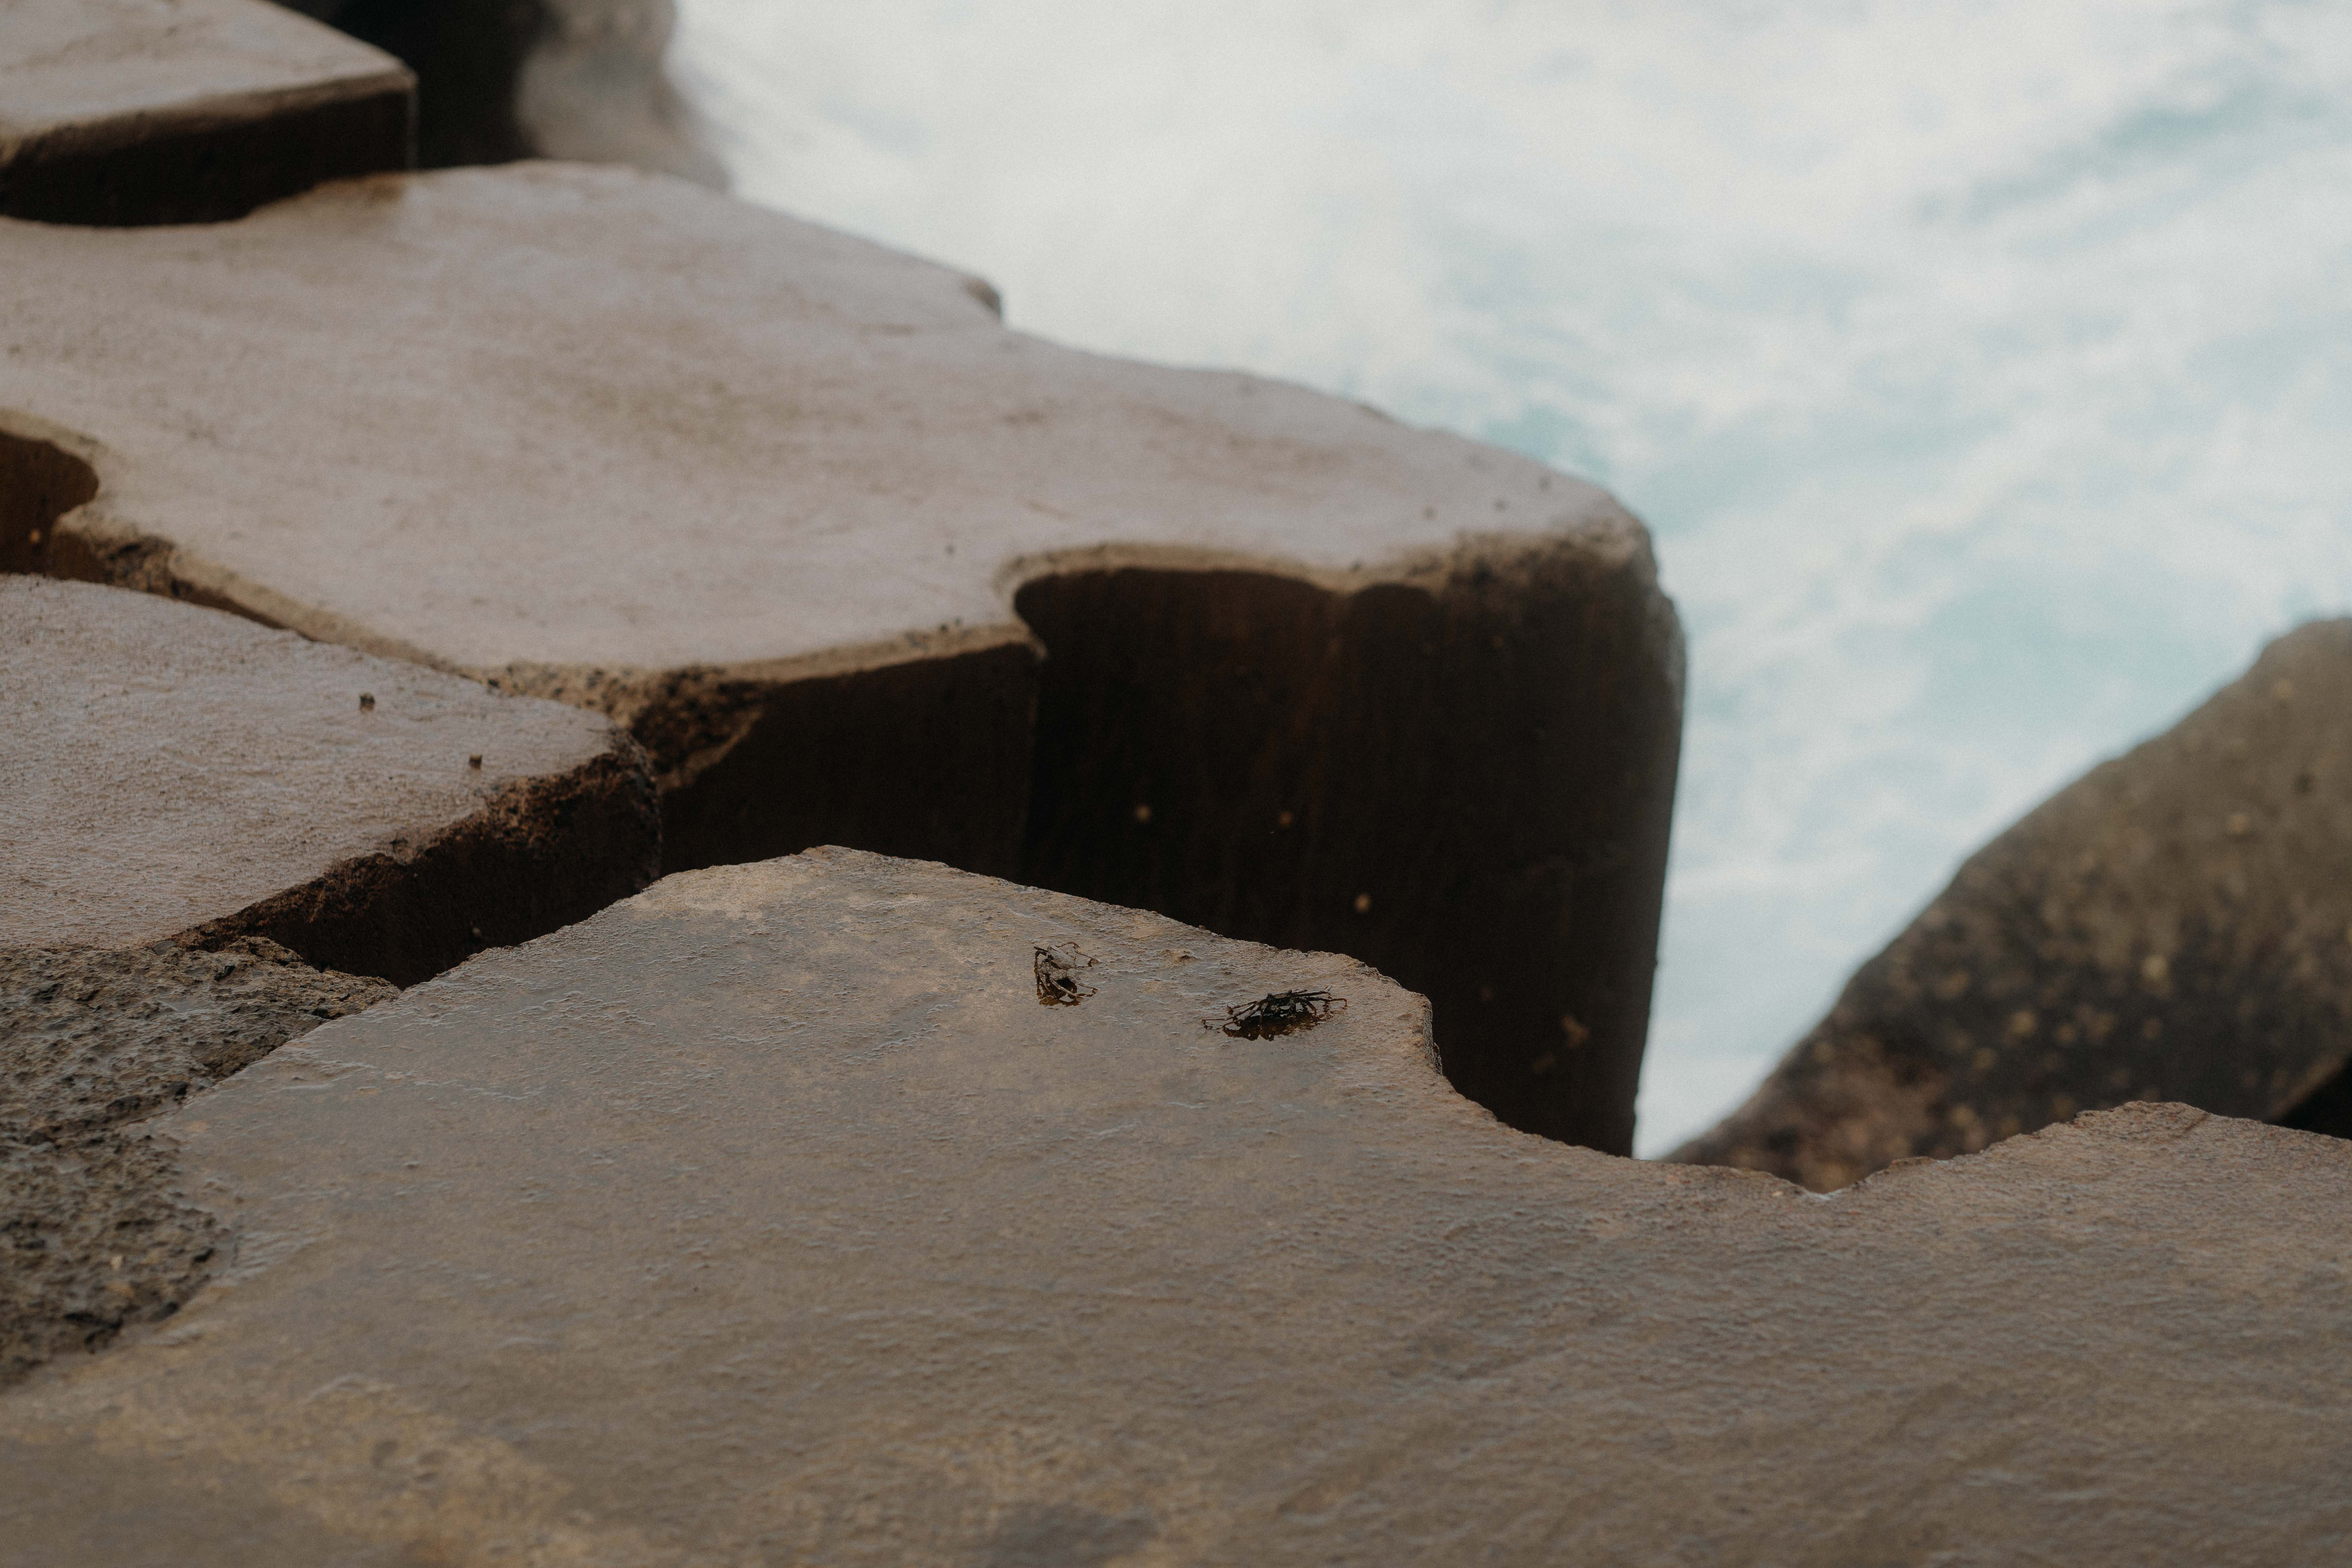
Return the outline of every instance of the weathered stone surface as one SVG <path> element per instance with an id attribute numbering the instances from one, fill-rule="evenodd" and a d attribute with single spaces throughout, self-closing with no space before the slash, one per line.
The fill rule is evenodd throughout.
<path id="1" fill-rule="evenodd" d="M 126 1325 L 169 1317 L 201 1284 L 226 1234 L 214 1217 L 171 1194 L 172 1153 L 136 1124 L 256 1061 L 289 1037 L 397 994 L 383 981 L 317 971 L 278 944 L 246 937 L 221 952 L 190 952 L 169 942 L 120 952 L 0 949 L 0 1386 L 16 1381 L 53 1354 L 103 1347 Z"/>
<path id="2" fill-rule="evenodd" d="M 145 1563 L 1438 1563 L 2325 1562 L 2345 1548 L 2351 1312 L 2352 1147 L 2168 1105 L 2110 1111 L 1947 1165 L 1910 1164 L 1826 1201 L 1754 1174 L 1624 1161 L 1511 1132 L 1443 1084 L 1420 1001 L 1345 958 L 1249 948 L 1143 915 L 877 857 L 828 852 L 683 876 L 529 947 L 497 952 L 290 1046 L 173 1116 L 188 1193 L 235 1235 L 215 1282 L 173 1321 L 100 1358 L 56 1363 L 0 1402 L 0 1459 L 16 1497 L 0 1562 Z M 1348 1005 L 1313 1030 L 1249 1040 L 1202 1028 L 1234 1002 L 1325 987 Z M 1076 944 L 1092 996 L 1040 1006 L 1033 946 Z"/>
<path id="3" fill-rule="evenodd" d="M 166 938 L 208 947 L 244 934 L 268 937 L 325 966 L 407 983 L 438 972 L 487 943 L 520 941 L 585 915 L 651 880 L 659 850 L 651 785 L 638 749 L 601 718 L 554 703 L 504 696 L 457 677 L 307 640 L 213 610 L 97 585 L 0 577 L 0 946 L 131 947 Z"/>
<path id="4" fill-rule="evenodd" d="M 2089 1109 L 2137 1099 L 2181 1100 L 2220 1113 L 2352 1133 L 2352 1095 L 2337 1082 L 2352 1055 L 2352 619 L 2313 623 L 2273 643 L 2251 670 L 2163 735 L 2090 772 L 1979 851 L 1911 927 L 1854 975 L 1829 1016 L 1805 1037 L 1743 1108 L 1672 1157 L 1771 1172 L 1826 1191 L 1903 1157 L 1956 1154 Z"/>
<path id="5" fill-rule="evenodd" d="M 396 59 L 259 0 L 0 0 L 0 216 L 72 224 L 171 224 L 230 218 L 328 180 L 409 166 L 413 80 Z"/>
<path id="6" fill-rule="evenodd" d="M 677 184 L 625 171 L 530 164 L 345 184 L 214 229 L 97 235 L 0 224 L 10 355 L 0 361 L 0 406 L 30 411 L 6 424 L 57 511 L 0 544 L 22 568 L 193 595 L 309 634 L 598 708 L 627 721 L 661 772 L 670 869 L 849 842 L 1159 908 L 1254 939 L 1352 952 L 1433 997 L 1449 1073 L 1513 1124 L 1610 1149 L 1629 1147 L 1679 732 L 1680 639 L 1641 527 L 1601 491 L 1531 462 L 1287 385 L 1102 360 L 1004 331 L 976 280 Z"/>
<path id="7" fill-rule="evenodd" d="M 698 138 L 692 111 L 666 73 L 664 59 L 676 19 L 670 0 L 280 0 L 394 54 L 415 70 L 418 79 L 418 161 L 425 168 L 500 163 L 529 157 L 628 163 L 723 188 L 724 171 Z"/>

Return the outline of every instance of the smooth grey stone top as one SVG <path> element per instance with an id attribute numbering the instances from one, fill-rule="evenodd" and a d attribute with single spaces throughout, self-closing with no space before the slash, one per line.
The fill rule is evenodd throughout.
<path id="1" fill-rule="evenodd" d="M 1011 605 L 1019 584 L 1066 566 L 1257 566 L 1335 585 L 1443 576 L 1455 551 L 1486 540 L 1650 565 L 1647 536 L 1604 492 L 1516 455 L 1399 424 L 1364 406 L 1260 379 L 1106 360 L 1005 330 L 976 279 L 660 175 L 572 165 L 529 163 L 341 183 L 219 226 L 95 231 L 0 221 L 9 351 L 0 367 L 0 432 L 53 442 L 95 469 L 97 496 L 58 525 L 62 541 L 95 558 L 134 546 L 161 550 L 167 581 L 321 638 L 484 674 L 534 665 L 614 671 L 722 667 L 751 677 L 871 666 L 950 650 L 1030 642 Z"/>
<path id="2" fill-rule="evenodd" d="M 171 1324 L 107 1356 L 54 1365 L 0 1402 L 5 1563 L 992 1563 L 2323 1562 L 2343 1546 L 2352 1147 L 2171 1106 L 2130 1106 L 1949 1163 L 1905 1165 L 1829 1200 L 1756 1174 L 1629 1162 L 1510 1131 L 1447 1089 L 1431 1059 L 1424 1005 L 1350 960 L 1227 942 L 1153 917 L 878 856 L 823 852 L 674 877 L 586 921 L 322 1026 L 160 1125 L 184 1141 L 186 1188 L 237 1233 L 234 1263 Z M 1202 1025 L 1267 992 L 1321 989 L 1347 1005 L 1312 1030 L 1255 1039 Z M 1092 995 L 1040 1005 L 1037 946 L 1058 949 Z"/>

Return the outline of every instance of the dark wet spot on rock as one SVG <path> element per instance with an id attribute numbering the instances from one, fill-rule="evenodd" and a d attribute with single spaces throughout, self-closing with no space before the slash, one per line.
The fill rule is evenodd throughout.
<path id="1" fill-rule="evenodd" d="M 1066 1503 L 1024 1503 L 1015 1506 L 988 1541 L 978 1560 L 989 1568 L 1095 1568 L 1132 1553 L 1159 1534 L 1150 1514 L 1138 1510 L 1112 1516 Z"/>

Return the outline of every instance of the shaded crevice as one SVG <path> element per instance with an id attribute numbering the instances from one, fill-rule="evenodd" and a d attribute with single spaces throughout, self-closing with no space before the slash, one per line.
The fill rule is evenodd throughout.
<path id="1" fill-rule="evenodd" d="M 100 486 L 95 469 L 81 458 L 46 440 L 0 431 L 0 572 L 79 577 L 77 573 L 55 569 L 75 550 L 71 542 L 59 542 L 57 524 L 66 514 L 89 502 Z"/>
<path id="2" fill-rule="evenodd" d="M 443 973 L 486 948 L 518 944 L 582 920 L 646 887 L 658 876 L 659 807 L 641 754 L 616 737 L 619 748 L 565 773 L 516 783 L 503 790 L 480 810 L 420 846 L 343 861 L 320 877 L 175 938 L 184 946 L 212 950 L 257 937 L 278 944 L 320 968 L 377 976 L 407 987 Z"/>
<path id="3" fill-rule="evenodd" d="M 833 843 L 1008 878 L 1016 875 L 1029 786 L 1038 677 L 1035 651 L 1018 645 L 762 687 L 684 681 L 631 725 L 663 775 L 663 872 L 769 858 Z"/>
<path id="4" fill-rule="evenodd" d="M 22 147 L 0 170 L 0 216 L 63 225 L 127 226 L 223 222 L 240 218 L 268 203 L 302 193 L 328 181 L 408 168 L 413 163 L 412 100 L 406 82 L 396 82 L 364 96 L 342 96 L 299 108 L 271 103 L 211 118 L 191 116 L 182 124 L 162 128 L 143 116 L 90 128 L 57 132 Z"/>
<path id="5" fill-rule="evenodd" d="M 646 751 L 660 799 L 663 873 L 773 858 L 829 843 L 1011 878 L 1016 873 L 1030 779 L 1039 659 L 1034 646 L 1014 642 L 796 678 L 702 667 L 649 676 L 583 667 L 515 663 L 482 676 L 496 689 L 585 707 L 612 718 Z"/>
<path id="6" fill-rule="evenodd" d="M 64 521 L 69 514 L 93 500 L 100 486 L 98 475 L 89 462 L 47 440 L 0 431 L 0 571 L 124 588 L 219 610 L 280 630 L 278 623 L 250 607 L 188 582 L 173 570 L 173 549 L 159 540 L 139 537 L 102 541 Z"/>

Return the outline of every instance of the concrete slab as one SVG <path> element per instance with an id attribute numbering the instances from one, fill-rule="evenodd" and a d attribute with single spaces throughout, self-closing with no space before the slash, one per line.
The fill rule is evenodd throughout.
<path id="1" fill-rule="evenodd" d="M 1909 1164 L 1828 1201 L 1750 1173 L 1632 1163 L 1514 1133 L 1451 1091 L 1434 1070 L 1423 1003 L 1348 959 L 1247 947 L 1151 917 L 878 857 L 829 852 L 674 878 L 590 921 L 324 1026 L 175 1115 L 187 1193 L 235 1234 L 234 1258 L 177 1320 L 103 1357 L 57 1363 L 0 1401 L 13 1517 L 0 1561 L 32 1563 L 1438 1563 L 2328 1562 L 2352 1530 L 2337 1478 L 2347 1464 L 2352 1147 L 2167 1105 L 2109 1111 L 1948 1164 Z M 1202 1025 L 1267 992 L 1321 989 L 1347 1004 L 1310 1030 L 1251 1039 Z M 1036 946 L 1095 959 L 1077 1005 L 1039 1004 Z"/>
<path id="2" fill-rule="evenodd" d="M 0 0 L 0 216 L 69 224 L 171 224 L 226 219 L 329 180 L 409 166 L 412 160 L 412 78 L 397 60 L 324 26 L 257 0 Z"/>
<path id="3" fill-rule="evenodd" d="M 603 718 L 556 703 L 504 696 L 450 675 L 304 640 L 220 612 L 108 587 L 0 575 L 0 947 L 128 948 L 163 939 L 208 947 L 245 934 L 268 937 L 327 967 L 412 983 L 489 943 L 520 941 L 590 913 L 652 879 L 659 832 L 641 753 Z"/>
<path id="4" fill-rule="evenodd" d="M 1679 723 L 1680 638 L 1640 525 L 1599 489 L 1532 462 L 1286 384 L 1100 359 L 1004 331 L 977 280 L 668 180 L 616 170 L 520 165 L 334 186 L 216 228 L 105 235 L 3 224 L 0 402 L 22 471 L 53 476 L 1 548 L 19 567 L 194 595 L 317 637 L 598 708 L 627 721 L 661 772 L 669 868 L 763 858 L 828 841 L 929 858 L 1166 911 L 1249 938 L 1352 952 L 1433 995 L 1454 1081 L 1520 1127 L 1625 1149 L 1650 991 Z"/>
<path id="5" fill-rule="evenodd" d="M 2217 1112 L 2352 1135 L 2352 619 L 2312 623 L 2271 644 L 2252 668 L 2169 731 L 2069 785 L 1976 854 L 1914 924 L 1854 975 L 1837 1003 L 1742 1109 L 1673 1158 L 1770 1172 L 1825 1191 L 1901 1158 L 1958 1154 L 2086 1110 L 2137 1099 L 2179 1100 Z"/>

